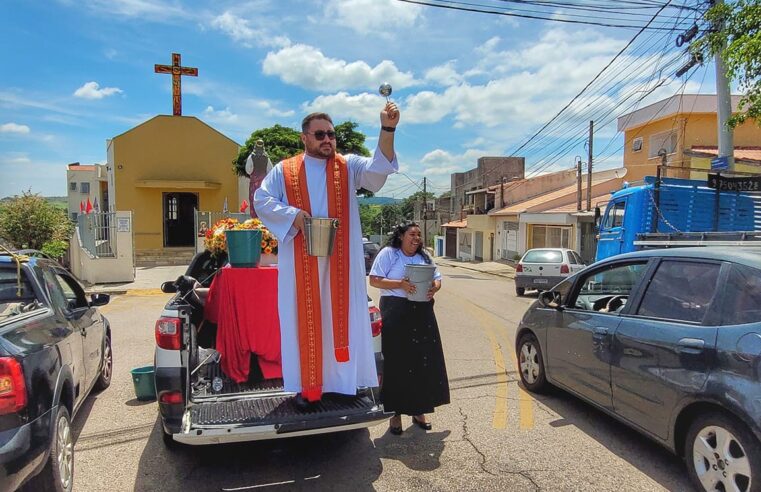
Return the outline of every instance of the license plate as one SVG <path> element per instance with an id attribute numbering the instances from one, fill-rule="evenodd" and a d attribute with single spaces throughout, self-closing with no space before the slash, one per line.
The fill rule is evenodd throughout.
<path id="1" fill-rule="evenodd" d="M 538 284 L 547 284 L 548 282 L 548 280 L 546 279 L 535 279 L 534 278 L 533 283 Z"/>

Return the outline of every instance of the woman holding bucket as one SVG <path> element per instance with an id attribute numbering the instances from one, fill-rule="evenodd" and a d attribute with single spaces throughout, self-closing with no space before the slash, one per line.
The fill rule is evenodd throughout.
<path id="1" fill-rule="evenodd" d="M 433 412 L 435 407 L 450 402 L 448 383 L 441 341 L 433 307 L 433 297 L 441 287 L 441 275 L 424 249 L 419 225 L 413 222 L 397 226 L 387 246 L 378 253 L 370 272 L 370 285 L 381 290 L 380 309 L 383 322 L 382 350 L 384 358 L 384 372 L 381 391 L 381 397 L 386 411 L 394 411 L 395 415 L 390 421 L 390 433 L 397 435 L 403 433 L 401 414 L 411 415 L 413 423 L 425 430 L 431 430 L 431 425 L 425 414 Z"/>

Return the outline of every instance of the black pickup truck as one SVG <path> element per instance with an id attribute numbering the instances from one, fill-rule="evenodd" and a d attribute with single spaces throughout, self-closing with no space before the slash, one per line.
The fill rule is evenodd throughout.
<path id="1" fill-rule="evenodd" d="M 112 370 L 111 336 L 108 322 L 95 308 L 110 302 L 107 294 L 93 294 L 88 300 L 83 289 L 73 276 L 57 263 L 48 259 L 14 255 L 1 255 L 0 260 L 0 492 L 11 491 L 23 486 L 34 491 L 71 491 L 73 484 L 73 439 L 70 422 L 92 389 L 101 390 L 110 385 Z"/>

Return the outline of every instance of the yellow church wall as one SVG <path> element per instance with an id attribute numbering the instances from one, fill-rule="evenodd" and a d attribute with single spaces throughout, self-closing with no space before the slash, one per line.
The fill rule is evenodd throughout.
<path id="1" fill-rule="evenodd" d="M 627 169 L 627 180 L 632 181 L 642 180 L 644 176 L 654 176 L 660 163 L 660 157 L 649 158 L 650 137 L 659 133 L 676 132 L 678 141 L 675 152 L 668 155 L 669 166 L 684 167 L 699 167 L 695 164 L 703 160 L 684 156 L 683 150 L 688 150 L 694 146 L 717 146 L 718 139 L 717 130 L 717 118 L 715 113 L 682 113 L 627 130 L 625 136 L 624 165 Z M 761 128 L 753 121 L 747 121 L 734 130 L 734 146 L 761 146 Z M 689 178 L 692 174 L 688 171 L 669 170 L 667 174 L 671 177 Z M 636 152 L 632 150 L 633 140 L 638 137 L 643 137 L 642 149 Z"/>
<path id="2" fill-rule="evenodd" d="M 116 210 L 133 210 L 135 250 L 160 249 L 164 247 L 163 193 L 172 192 L 195 193 L 198 197 L 198 209 L 206 211 L 221 211 L 226 197 L 230 210 L 237 210 L 238 179 L 232 170 L 232 161 L 237 156 L 239 145 L 194 117 L 178 116 L 158 116 L 112 139 Z"/>

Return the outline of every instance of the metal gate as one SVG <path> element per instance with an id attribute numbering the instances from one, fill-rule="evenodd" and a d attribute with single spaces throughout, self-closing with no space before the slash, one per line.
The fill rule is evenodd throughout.
<path id="1" fill-rule="evenodd" d="M 483 261 L 483 231 L 475 231 L 475 242 L 473 254 L 476 261 Z"/>
<path id="2" fill-rule="evenodd" d="M 116 221 L 114 212 L 99 213 L 79 214 L 77 218 L 77 223 L 80 242 L 82 247 L 95 257 L 116 257 L 117 253 L 116 240 Z"/>

